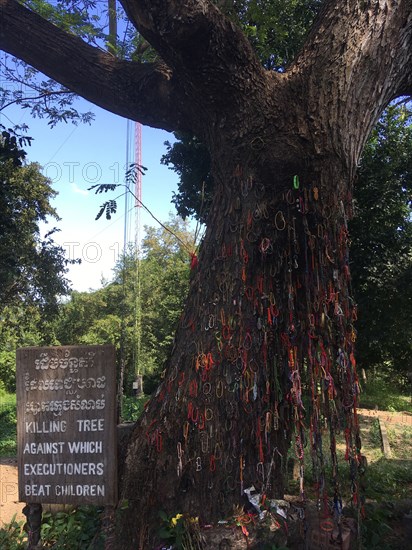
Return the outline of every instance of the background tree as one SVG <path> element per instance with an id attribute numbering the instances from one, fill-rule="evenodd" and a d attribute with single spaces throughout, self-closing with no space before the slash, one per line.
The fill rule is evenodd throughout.
<path id="1" fill-rule="evenodd" d="M 0 315 L 0 387 L 10 393 L 15 393 L 16 387 L 15 368 L 16 370 L 16 349 L 20 347 L 31 346 L 39 346 L 58 345 L 54 332 L 54 315 L 45 318 L 43 312 L 35 305 L 23 302 L 2 307 Z"/>
<path id="2" fill-rule="evenodd" d="M 102 288 L 93 292 L 72 292 L 69 301 L 62 306 L 54 328 L 55 335 L 61 345 L 82 344 L 98 344 L 111 343 L 116 346 L 118 365 L 123 361 L 125 365 L 125 393 L 132 395 L 132 386 L 137 370 L 144 375 L 144 388 L 146 393 L 152 393 L 160 381 L 161 375 L 171 351 L 175 329 L 182 311 L 188 287 L 190 257 L 187 250 L 193 248 L 194 236 L 188 229 L 188 224 L 172 216 L 164 227 L 157 228 L 145 226 L 145 235 L 142 242 L 141 257 L 137 262 L 135 252 L 132 250 L 120 259 L 114 271 L 113 279 Z M 142 343 L 137 351 L 138 338 Z"/>
<path id="3" fill-rule="evenodd" d="M 41 174 L 39 165 L 34 163 L 23 165 L 24 151 L 20 149 L 17 138 L 4 130 L 0 142 L 0 255 L 1 260 L 0 273 L 0 310 L 6 306 L 24 302 L 27 308 L 30 304 L 38 305 L 46 315 L 56 310 L 59 297 L 66 295 L 69 289 L 68 281 L 65 277 L 67 270 L 67 262 L 62 248 L 55 244 L 52 238 L 53 229 L 42 238 L 40 232 L 40 222 L 48 222 L 50 218 L 58 219 L 57 212 L 50 206 L 50 201 L 55 195 L 49 180 Z"/>
<path id="4" fill-rule="evenodd" d="M 400 381 L 411 368 L 412 352 L 412 215 L 412 138 L 411 115 L 405 106 L 391 106 L 386 111 L 375 128 L 364 150 L 354 190 L 355 206 L 355 215 L 350 225 L 351 244 L 351 257 L 354 295 L 359 307 L 357 353 L 359 364 L 366 369 L 394 370 Z M 393 370 L 390 378 L 393 382 Z"/>
<path id="5" fill-rule="evenodd" d="M 345 428 L 346 456 L 350 464 L 354 500 L 359 502 L 358 464 L 362 461 L 356 411 L 359 389 L 353 352 L 355 307 L 349 294 L 348 221 L 352 213 L 352 187 L 360 155 L 370 132 L 390 100 L 412 92 L 412 0 L 384 4 L 378 0 L 326 1 L 293 63 L 283 73 L 265 69 L 244 33 L 211 2 L 123 0 L 122 4 L 132 24 L 158 54 L 157 61 L 144 63 L 120 60 L 70 34 L 13 0 L 0 0 L 3 16 L 0 46 L 102 107 L 152 126 L 197 136 L 209 150 L 214 186 L 207 231 L 192 275 L 187 303 L 177 333 L 165 378 L 132 434 L 122 481 L 122 497 L 129 501 L 118 521 L 118 548 L 148 548 L 157 509 L 199 514 L 204 522 L 214 521 L 238 504 L 245 487 L 252 484 L 270 497 L 283 493 L 282 465 L 293 437 L 303 483 L 305 426 L 309 426 L 314 476 L 326 514 L 329 493 L 339 503 L 340 493 L 335 434 Z M 332 478 L 328 480 L 322 453 L 322 418 L 328 418 L 331 441 Z M 311 397 L 311 407 L 304 408 L 301 393 L 306 389 Z"/>
<path id="6" fill-rule="evenodd" d="M 190 259 L 189 251 L 194 249 L 194 234 L 188 230 L 188 224 L 177 218 L 171 218 L 167 224 L 174 234 L 163 228 L 144 227 L 146 234 L 142 244 L 142 259 L 140 263 L 141 337 L 141 355 L 142 365 L 141 372 L 146 373 L 147 383 L 151 377 L 151 385 L 146 384 L 146 391 L 151 394 L 160 380 L 160 374 L 166 366 L 167 360 L 170 356 L 177 324 L 182 312 L 189 285 Z"/>
<path id="7" fill-rule="evenodd" d="M 68 302 L 62 305 L 59 317 L 56 323 L 56 335 L 61 345 L 78 344 L 97 344 L 110 343 L 119 346 L 120 332 L 118 312 L 121 295 L 120 289 L 114 289 L 106 287 L 94 292 L 83 292 L 73 291 Z M 99 328 L 103 319 L 112 319 L 114 316 L 117 320 L 114 322 L 115 330 L 111 331 L 103 330 L 103 334 Z M 107 297 L 115 298 L 113 301 L 108 302 Z M 109 321 L 107 325 L 112 325 Z"/>
<path id="8" fill-rule="evenodd" d="M 55 244 L 52 238 L 53 230 L 42 238 L 40 234 L 40 222 L 48 222 L 50 218 L 58 219 L 56 211 L 50 206 L 50 201 L 56 194 L 50 186 L 50 181 L 41 174 L 39 165 L 34 163 L 24 164 L 25 152 L 23 147 L 30 143 L 30 138 L 20 136 L 14 131 L 3 128 L 0 138 L 0 378 L 2 387 L 9 392 L 15 391 L 15 352 L 17 347 L 33 345 L 51 345 L 56 343 L 52 323 L 58 309 L 60 299 L 69 292 L 69 283 L 65 276 L 67 271 L 67 262 L 63 249 Z"/>

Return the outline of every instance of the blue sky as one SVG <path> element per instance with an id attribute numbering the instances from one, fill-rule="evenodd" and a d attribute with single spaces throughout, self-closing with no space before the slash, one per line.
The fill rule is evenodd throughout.
<path id="1" fill-rule="evenodd" d="M 60 124 L 51 130 L 46 120 L 32 119 L 29 113 L 16 107 L 7 109 L 5 113 L 10 121 L 0 115 L 0 121 L 5 125 L 26 123 L 29 127 L 28 134 L 35 139 L 28 149 L 28 160 L 38 162 L 43 168 L 43 173 L 52 180 L 53 188 L 59 193 L 53 204 L 62 220 L 56 223 L 52 220 L 49 228 L 55 225 L 61 230 L 55 236 L 55 241 L 64 246 L 70 256 L 83 259 L 81 265 L 72 266 L 68 276 L 72 282 L 72 287 L 77 290 L 97 289 L 101 284 L 102 277 L 110 280 L 115 262 L 123 248 L 124 236 L 124 197 L 118 200 L 118 213 L 108 222 L 104 216 L 95 221 L 99 206 L 107 199 L 116 197 L 121 191 L 98 196 L 86 189 L 92 185 L 102 183 L 123 183 L 127 149 L 127 120 L 79 100 L 79 108 L 95 112 L 95 121 L 90 125 Z M 142 127 L 142 164 L 149 168 L 142 180 L 142 201 L 160 221 L 167 221 L 170 212 L 175 213 L 174 206 L 171 202 L 172 194 L 177 188 L 177 175 L 159 162 L 166 149 L 163 141 L 174 139 L 171 134 L 148 127 Z M 140 209 L 140 236 L 144 225 L 157 226 L 156 222 L 142 209 Z M 134 210 L 131 206 L 130 219 L 130 238 L 134 240 Z M 134 137 L 134 124 L 131 131 Z"/>

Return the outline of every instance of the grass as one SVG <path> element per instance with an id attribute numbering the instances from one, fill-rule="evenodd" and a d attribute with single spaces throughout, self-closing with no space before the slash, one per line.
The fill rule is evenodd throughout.
<path id="1" fill-rule="evenodd" d="M 387 430 L 393 458 L 384 458 L 378 418 L 361 416 L 360 421 L 362 448 L 362 454 L 367 458 L 368 466 L 366 470 L 366 475 L 362 477 L 362 484 L 366 485 L 365 495 L 367 499 L 380 502 L 410 498 L 412 491 L 412 427 L 390 424 Z M 349 503 L 351 496 L 351 491 L 349 465 L 345 458 L 346 445 L 343 434 L 337 434 L 336 440 L 342 499 Z M 315 482 L 312 472 L 312 464 L 309 445 L 305 450 L 305 494 L 310 499 L 316 499 L 316 493 L 314 489 Z M 332 468 L 329 450 L 330 440 L 328 430 L 324 430 L 323 437 L 324 460 L 326 475 L 326 481 L 332 491 Z M 299 494 L 299 480 L 292 480 L 289 476 L 287 490 L 288 494 Z M 296 459 L 293 446 L 289 452 L 289 457 Z"/>
<path id="2" fill-rule="evenodd" d="M 366 473 L 366 495 L 369 499 L 378 501 L 397 500 L 410 497 L 412 485 L 412 441 L 410 437 L 412 431 L 412 427 L 397 425 L 390 425 L 387 431 L 392 453 L 392 458 L 386 458 L 383 453 L 378 420 L 370 417 L 361 417 L 362 433 L 362 451 L 368 460 L 368 467 Z"/>
<path id="3" fill-rule="evenodd" d="M 16 396 L 2 392 L 0 394 L 0 457 L 15 456 L 17 452 L 16 431 Z"/>
<path id="4" fill-rule="evenodd" d="M 373 409 L 377 408 L 381 410 L 393 412 L 408 412 L 412 413 L 412 402 L 410 390 L 406 388 L 400 389 L 392 382 L 383 380 L 382 378 L 375 378 L 362 385 L 362 391 L 360 395 L 360 406 L 363 408 Z"/>
<path id="5" fill-rule="evenodd" d="M 408 426 L 390 425 L 387 429 L 388 438 L 392 453 L 394 459 L 401 460 L 411 460 L 412 456 L 412 425 Z"/>

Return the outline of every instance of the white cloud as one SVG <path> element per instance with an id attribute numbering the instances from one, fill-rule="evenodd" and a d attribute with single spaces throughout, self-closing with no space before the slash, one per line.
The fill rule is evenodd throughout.
<path id="1" fill-rule="evenodd" d="M 72 183 L 71 186 L 73 192 L 79 194 L 86 196 L 89 195 L 89 191 L 85 189 L 80 188 L 76 183 Z"/>

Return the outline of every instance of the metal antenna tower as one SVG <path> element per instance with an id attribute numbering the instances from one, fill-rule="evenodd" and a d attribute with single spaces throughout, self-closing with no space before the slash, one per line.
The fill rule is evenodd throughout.
<path id="1" fill-rule="evenodd" d="M 142 174 L 141 170 L 142 162 L 142 126 L 139 122 L 135 122 L 135 133 L 134 137 L 135 153 L 135 188 L 134 192 L 135 196 L 135 259 L 136 278 L 135 299 L 135 326 L 136 346 L 135 355 L 136 395 L 142 394 L 142 371 L 140 362 L 141 358 L 141 338 L 142 334 L 141 305 L 141 291 L 140 268 L 140 257 L 141 253 L 140 246 L 140 227 L 141 221 L 140 219 L 142 202 Z"/>

